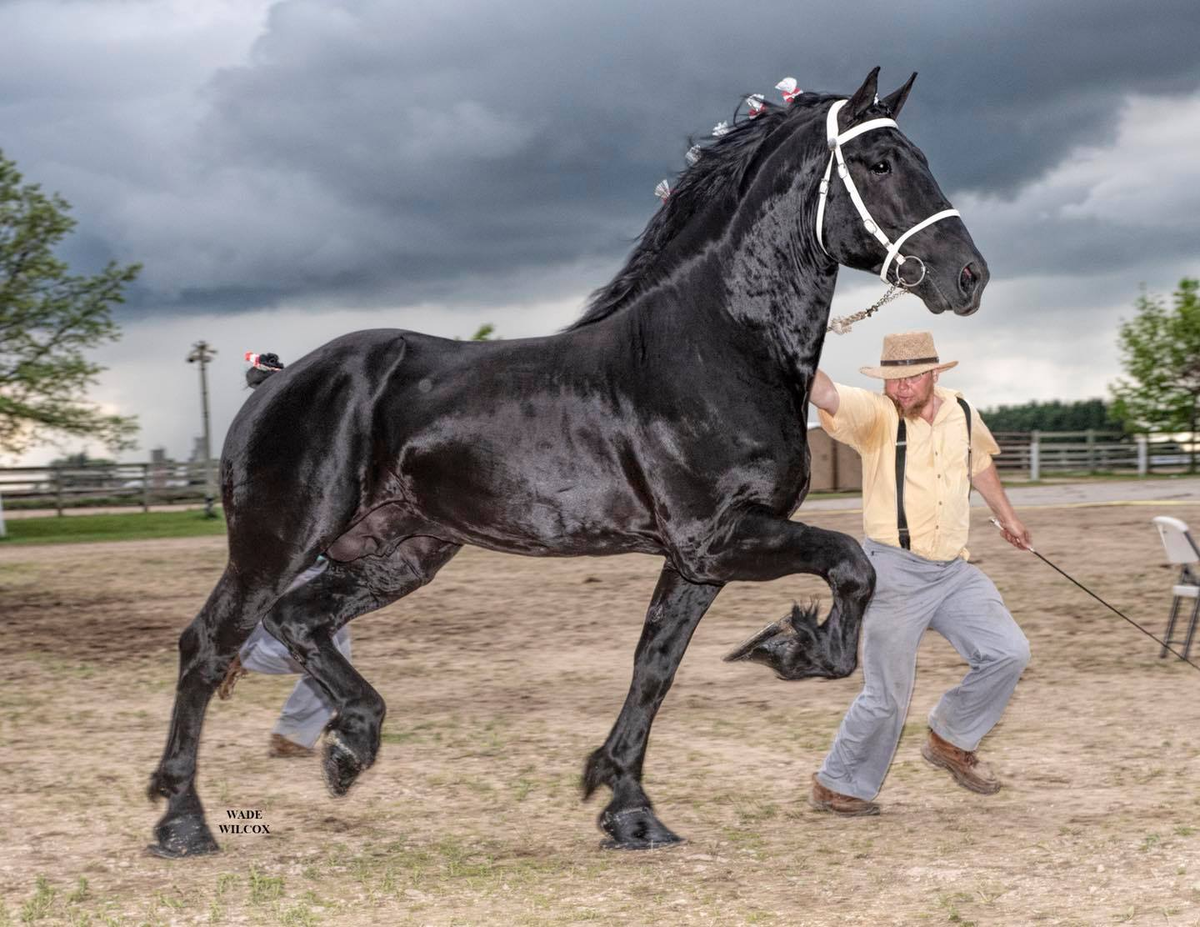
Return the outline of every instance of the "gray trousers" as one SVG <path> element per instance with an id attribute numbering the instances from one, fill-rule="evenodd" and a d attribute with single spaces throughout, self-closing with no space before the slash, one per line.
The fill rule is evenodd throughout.
<path id="1" fill-rule="evenodd" d="M 291 657 L 285 646 L 269 633 L 260 622 L 240 650 L 239 657 L 244 668 L 254 672 L 278 675 L 298 673 L 302 676 L 286 701 L 273 731 L 303 746 L 312 748 L 335 711 L 324 691 Z M 336 631 L 332 642 L 348 661 L 352 655 L 348 625 Z"/>
<path id="2" fill-rule="evenodd" d="M 870 801 L 879 793 L 901 735 L 914 683 L 918 645 L 927 627 L 945 637 L 968 663 L 971 669 L 957 686 L 945 693 L 929 715 L 929 725 L 938 735 L 960 749 L 972 751 L 999 720 L 1030 657 L 1028 641 L 1005 607 L 993 583 L 976 567 L 963 560 L 935 561 L 867 538 L 862 545 L 877 573 L 876 590 L 863 618 L 862 662 L 865 685 L 842 721 L 836 739 L 816 777 L 824 786 L 845 795 Z"/>

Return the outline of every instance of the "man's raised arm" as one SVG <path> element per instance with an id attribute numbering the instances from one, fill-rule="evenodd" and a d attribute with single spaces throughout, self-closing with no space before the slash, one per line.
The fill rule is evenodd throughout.
<path id="1" fill-rule="evenodd" d="M 810 402 L 819 409 L 832 416 L 836 415 L 839 405 L 839 397 L 838 392 L 834 384 L 828 376 L 818 369 L 814 378 L 810 394 Z"/>

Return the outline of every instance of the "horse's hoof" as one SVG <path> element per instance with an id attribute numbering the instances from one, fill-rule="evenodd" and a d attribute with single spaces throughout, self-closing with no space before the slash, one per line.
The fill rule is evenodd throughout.
<path id="1" fill-rule="evenodd" d="M 162 822 L 154 829 L 157 842 L 146 847 L 146 853 L 160 858 L 173 859 L 206 855 L 219 852 L 220 848 L 203 819 L 187 818 L 178 818 Z"/>
<path id="2" fill-rule="evenodd" d="M 606 811 L 601 814 L 598 824 L 612 838 L 601 842 L 601 847 L 605 849 L 638 850 L 652 850 L 683 843 L 684 839 L 677 835 L 660 822 L 648 807 L 639 807 L 616 812 Z"/>
<path id="3" fill-rule="evenodd" d="M 335 797 L 341 797 L 345 795 L 363 770 L 363 765 L 357 757 L 334 731 L 327 736 L 323 764 L 324 774 L 328 791 Z"/>
<path id="4" fill-rule="evenodd" d="M 814 664 L 814 647 L 817 630 L 815 607 L 802 611 L 797 605 L 792 613 L 762 629 L 724 657 L 725 662 L 749 661 L 767 666 L 781 679 L 794 680 L 829 674 Z"/>
<path id="5" fill-rule="evenodd" d="M 794 637 L 794 631 L 790 626 L 789 615 L 766 626 L 723 657 L 723 662 L 753 661 L 756 654 L 768 649 L 769 645 L 776 642 L 780 639 Z"/>

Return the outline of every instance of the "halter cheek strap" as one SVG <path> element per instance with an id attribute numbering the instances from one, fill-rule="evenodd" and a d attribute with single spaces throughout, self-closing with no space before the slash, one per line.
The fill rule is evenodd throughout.
<path id="1" fill-rule="evenodd" d="M 855 185 L 844 159 L 842 144 L 868 131 L 884 128 L 899 128 L 894 119 L 888 118 L 871 119 L 838 134 L 838 114 L 849 100 L 840 100 L 833 103 L 827 114 L 827 141 L 831 153 L 820 186 L 816 222 L 817 240 L 823 251 L 829 255 L 823 240 L 823 222 L 833 166 L 836 160 L 839 176 L 863 222 L 864 227 L 887 251 L 880 275 L 882 282 L 889 283 L 888 272 L 894 260 L 898 269 L 911 257 L 921 263 L 921 277 L 911 282 L 905 282 L 896 271 L 898 280 L 904 286 L 914 286 L 924 278 L 924 266 L 920 259 L 900 254 L 899 250 L 904 241 L 917 232 L 940 220 L 961 215 L 954 209 L 943 210 L 927 218 L 904 233 L 893 243 L 872 218 Z"/>

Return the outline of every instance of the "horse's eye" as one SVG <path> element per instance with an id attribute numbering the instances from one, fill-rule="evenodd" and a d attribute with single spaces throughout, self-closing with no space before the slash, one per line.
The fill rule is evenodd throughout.
<path id="1" fill-rule="evenodd" d="M 880 161 L 871 165 L 870 170 L 877 175 L 882 175 L 890 173 L 890 164 L 886 161 Z"/>

